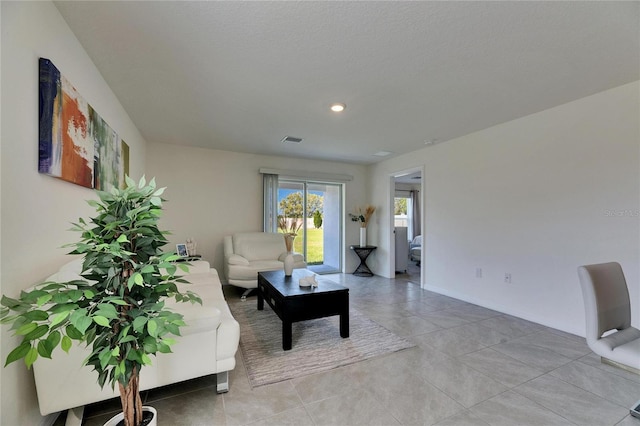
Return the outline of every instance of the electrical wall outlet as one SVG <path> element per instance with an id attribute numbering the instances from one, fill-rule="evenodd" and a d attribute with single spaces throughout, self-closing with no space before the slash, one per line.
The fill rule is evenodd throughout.
<path id="1" fill-rule="evenodd" d="M 476 268 L 476 278 L 482 278 L 482 268 L 478 268 L 480 267 Z"/>
<path id="2" fill-rule="evenodd" d="M 511 283 L 512 281 L 511 273 L 505 273 L 504 278 L 504 282 L 507 283 Z"/>

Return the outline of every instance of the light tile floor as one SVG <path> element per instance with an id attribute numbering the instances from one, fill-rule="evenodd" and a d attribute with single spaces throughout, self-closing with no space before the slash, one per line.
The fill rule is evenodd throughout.
<path id="1" fill-rule="evenodd" d="M 346 274 L 334 274 L 326 277 L 349 287 L 352 307 L 390 330 L 415 342 L 414 348 L 314 375 L 251 390 L 239 351 L 236 368 L 230 375 L 230 393 L 217 395 L 214 375 L 144 393 L 145 403 L 153 405 L 159 411 L 159 425 L 484 425 L 555 425 L 640 426 L 640 420 L 629 416 L 629 407 L 640 398 L 640 376 L 602 364 L 586 345 L 583 338 L 421 289 L 410 277 L 400 276 L 394 280 L 379 277 L 361 278 Z M 120 407 L 117 399 L 86 408 L 85 425 L 101 425 Z M 239 303 L 240 290 L 225 286 L 228 303 Z M 254 295 L 243 303 L 257 303 Z"/>

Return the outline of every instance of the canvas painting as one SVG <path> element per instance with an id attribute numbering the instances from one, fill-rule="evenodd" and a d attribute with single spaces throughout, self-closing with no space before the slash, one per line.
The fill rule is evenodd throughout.
<path id="1" fill-rule="evenodd" d="M 50 60 L 40 57 L 39 72 L 39 90 L 40 94 L 39 107 L 39 172 L 47 174 L 85 187 L 106 190 L 124 185 L 124 175 L 129 173 L 129 147 L 107 123 L 103 120 L 59 71 Z"/>

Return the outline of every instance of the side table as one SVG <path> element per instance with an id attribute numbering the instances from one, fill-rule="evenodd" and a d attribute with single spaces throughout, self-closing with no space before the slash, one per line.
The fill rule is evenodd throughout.
<path id="1" fill-rule="evenodd" d="M 349 248 L 354 251 L 360 260 L 360 264 L 353 273 L 353 275 L 366 277 L 370 277 L 374 275 L 367 265 L 366 260 L 371 253 L 378 248 L 375 246 L 365 246 L 353 245 Z"/>

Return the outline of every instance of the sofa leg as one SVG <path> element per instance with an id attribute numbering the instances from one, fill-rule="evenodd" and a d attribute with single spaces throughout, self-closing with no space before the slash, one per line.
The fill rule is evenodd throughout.
<path id="1" fill-rule="evenodd" d="M 241 296 L 241 301 L 246 301 L 247 296 L 248 296 L 256 289 L 250 288 L 252 289 L 246 289 Z"/>
<path id="2" fill-rule="evenodd" d="M 218 394 L 223 393 L 225 393 L 229 391 L 229 376 L 228 371 L 224 371 L 226 372 L 222 372 L 216 373 L 217 386 L 216 390 Z"/>
<path id="3" fill-rule="evenodd" d="M 82 423 L 84 412 L 84 405 L 79 407 L 71 408 L 67 410 L 67 415 L 66 419 L 65 426 L 80 426 Z"/>

